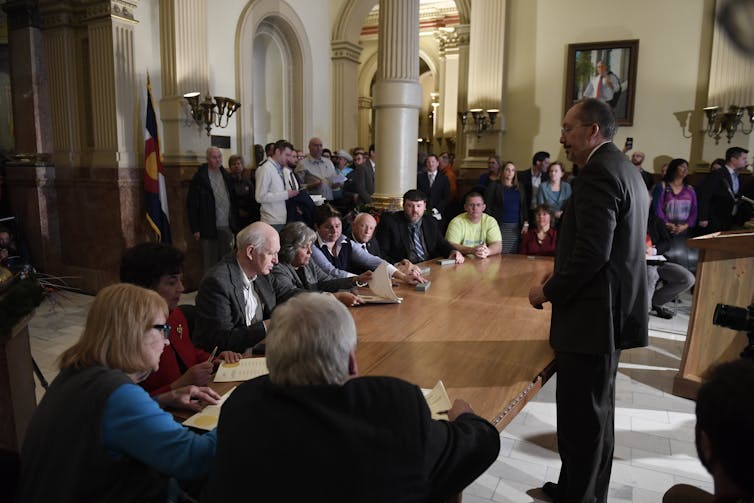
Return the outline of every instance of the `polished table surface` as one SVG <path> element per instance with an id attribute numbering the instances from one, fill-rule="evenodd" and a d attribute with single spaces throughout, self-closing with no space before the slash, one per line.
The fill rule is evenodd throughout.
<path id="1" fill-rule="evenodd" d="M 438 379 L 442 380 L 451 399 L 462 398 L 468 401 L 478 414 L 491 421 L 501 430 L 536 392 L 552 373 L 554 354 L 548 343 L 551 312 L 548 304 L 541 310 L 533 309 L 528 301 L 529 288 L 552 270 L 552 258 L 534 258 L 517 255 L 502 255 L 483 260 L 469 258 L 461 265 L 442 266 L 433 262 L 424 263 L 432 269 L 427 278 L 432 283 L 426 292 L 418 292 L 412 287 L 403 284 L 395 288 L 396 294 L 404 299 L 401 304 L 367 305 L 351 309 L 358 331 L 357 361 L 361 375 L 385 375 L 399 377 L 425 388 L 432 388 Z"/>
<path id="2" fill-rule="evenodd" d="M 426 292 L 418 292 L 411 286 L 400 284 L 394 290 L 404 301 L 400 304 L 372 304 L 351 308 L 358 332 L 357 361 L 360 375 L 382 375 L 398 377 L 424 388 L 431 388 L 442 379 L 451 400 L 458 398 L 466 399 L 476 412 L 502 430 L 535 394 L 552 374 L 554 355 L 548 341 L 551 312 L 548 303 L 543 310 L 535 310 L 528 302 L 528 290 L 552 270 L 552 258 L 504 255 L 482 260 L 469 258 L 461 265 L 442 266 L 432 261 L 421 265 L 432 268 L 427 278 L 432 283 Z M 212 387 L 224 394 L 237 383 L 215 383 Z M 185 411 L 174 411 L 177 418 L 185 419 L 192 414 Z"/>

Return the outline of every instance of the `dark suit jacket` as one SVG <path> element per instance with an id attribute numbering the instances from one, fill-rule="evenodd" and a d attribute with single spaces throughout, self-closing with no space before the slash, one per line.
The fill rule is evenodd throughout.
<path id="1" fill-rule="evenodd" d="M 430 189 L 429 178 L 429 174 L 426 172 L 417 173 L 417 189 L 426 195 L 428 199 L 427 206 L 428 210 L 435 208 L 440 212 L 444 220 L 449 220 L 451 216 L 447 214 L 447 208 L 451 198 L 450 185 L 449 181 L 446 175 L 438 171 L 436 174 L 434 182 Z"/>
<path id="2" fill-rule="evenodd" d="M 709 174 L 701 188 L 698 200 L 699 206 L 698 221 L 709 221 L 708 227 L 699 229 L 702 233 L 730 230 L 733 226 L 743 224 L 745 210 L 741 212 L 741 206 L 735 216 L 731 214 L 737 197 L 741 195 L 744 179 L 739 172 L 739 191 L 733 195 L 732 188 L 732 178 L 727 168 L 723 167 Z"/>
<path id="3" fill-rule="evenodd" d="M 196 300 L 196 330 L 193 338 L 196 345 L 210 352 L 216 345 L 220 351 L 228 350 L 243 352 L 263 339 L 267 335 L 262 319 L 247 327 L 245 317 L 245 306 L 242 271 L 236 260 L 235 254 L 231 253 L 227 255 L 217 264 L 207 271 L 200 284 Z M 253 284 L 263 309 L 263 318 L 268 319 L 276 304 L 276 297 L 270 279 L 266 276 L 258 275 Z"/>
<path id="4" fill-rule="evenodd" d="M 382 257 L 381 250 L 375 235 L 367 244 L 367 252 L 377 257 Z M 351 261 L 348 268 L 348 272 L 359 275 L 367 271 L 371 271 L 373 269 L 358 265 Z M 352 235 L 349 238 L 352 247 L 362 246 L 362 243 L 358 242 Z"/>
<path id="5" fill-rule="evenodd" d="M 383 213 L 379 224 L 376 230 L 376 237 L 378 241 L 382 258 L 393 264 L 410 257 L 412 237 L 409 232 L 408 221 L 403 211 L 392 213 Z M 426 247 L 426 255 L 427 259 L 440 257 L 445 258 L 455 249 L 443 236 L 435 219 L 425 214 L 422 219 L 422 232 Z"/>
<path id="6" fill-rule="evenodd" d="M 335 292 L 339 290 L 349 289 L 353 287 L 353 281 L 349 278 L 338 278 L 327 273 L 320 268 L 315 262 L 310 260 L 307 265 L 302 266 L 306 280 L 306 286 L 302 281 L 294 267 L 288 263 L 280 262 L 274 266 L 271 275 L 276 297 L 281 303 L 296 294 L 309 291 Z"/>
<path id="7" fill-rule="evenodd" d="M 471 413 L 463 414 L 453 422 L 433 420 L 419 388 L 399 379 L 388 377 L 361 377 L 349 380 L 343 385 L 281 386 L 271 383 L 267 375 L 241 384 L 225 403 L 219 420 L 217 449 L 214 468 L 205 490 L 203 503 L 248 500 L 250 490 L 257 501 L 279 501 L 283 489 L 285 501 L 311 501 L 376 503 L 427 502 L 443 501 L 469 484 L 495 460 L 499 451 L 499 434 L 489 422 Z M 261 482 L 252 488 L 240 482 L 251 474 Z M 291 483 L 291 472 L 295 472 L 295 483 Z"/>
<path id="8" fill-rule="evenodd" d="M 353 186 L 354 190 L 358 195 L 358 204 L 372 203 L 372 196 L 375 190 L 374 170 L 369 162 L 366 162 L 355 166 L 353 174 Z"/>
<path id="9" fill-rule="evenodd" d="M 532 178 L 531 167 L 525 170 L 517 172 L 519 187 L 523 186 L 526 194 L 529 199 L 526 203 L 527 210 L 531 209 L 532 187 Z M 547 182 L 549 178 L 546 172 L 541 175 L 541 183 Z"/>
<path id="10" fill-rule="evenodd" d="M 571 199 L 565 208 L 559 231 L 553 276 L 544 286 L 544 294 L 552 304 L 550 342 L 555 351 L 595 354 L 611 353 L 619 349 L 646 346 L 648 339 L 648 326 L 645 249 L 649 204 L 649 197 L 641 175 L 611 141 L 601 146 L 581 170 Z"/>
<path id="11" fill-rule="evenodd" d="M 208 174 L 208 167 L 206 163 L 200 166 L 191 181 L 187 197 L 187 209 L 191 233 L 199 232 L 202 239 L 213 239 L 217 237 L 217 233 L 214 196 Z M 227 171 L 221 165 L 220 169 L 228 192 L 230 206 L 228 226 L 234 234 L 240 230 L 238 223 L 238 208 L 234 183 Z"/>

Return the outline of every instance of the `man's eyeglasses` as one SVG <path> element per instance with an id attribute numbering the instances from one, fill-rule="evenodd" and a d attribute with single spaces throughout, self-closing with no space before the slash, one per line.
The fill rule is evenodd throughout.
<path id="1" fill-rule="evenodd" d="M 169 337 L 171 329 L 171 326 L 167 323 L 163 324 L 156 324 L 151 327 L 162 331 L 163 338 L 167 340 Z"/>
<path id="2" fill-rule="evenodd" d="M 567 134 L 571 133 L 574 129 L 582 127 L 590 127 L 594 124 L 580 124 L 582 125 L 578 125 L 571 127 L 565 127 L 561 128 L 561 135 Z"/>

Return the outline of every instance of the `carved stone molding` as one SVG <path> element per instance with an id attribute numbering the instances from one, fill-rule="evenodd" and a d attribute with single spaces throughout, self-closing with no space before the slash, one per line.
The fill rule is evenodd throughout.
<path id="1" fill-rule="evenodd" d="M 3 4 L 2 8 L 5 12 L 7 16 L 7 23 L 9 31 L 33 27 L 40 27 L 41 21 L 36 1 L 30 0 L 11 0 Z"/>
<path id="2" fill-rule="evenodd" d="M 357 64 L 359 64 L 359 58 L 363 48 L 359 45 L 345 40 L 339 40 L 331 42 L 331 60 L 347 60 Z"/>
<path id="3" fill-rule="evenodd" d="M 106 17 L 116 17 L 121 19 L 136 22 L 133 13 L 138 4 L 137 0 L 108 0 L 95 2 L 86 5 L 83 15 L 82 21 L 87 22 Z"/>
<path id="4" fill-rule="evenodd" d="M 469 25 L 456 25 L 453 32 L 449 32 L 441 30 L 435 31 L 435 37 L 439 46 L 439 51 L 442 56 L 447 51 L 454 50 L 469 45 L 470 39 L 470 32 Z"/>

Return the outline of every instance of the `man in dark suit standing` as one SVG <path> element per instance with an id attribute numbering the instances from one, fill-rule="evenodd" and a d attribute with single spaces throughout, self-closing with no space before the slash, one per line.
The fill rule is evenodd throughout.
<path id="1" fill-rule="evenodd" d="M 557 388 L 557 436 L 562 465 L 558 483 L 547 482 L 543 489 L 553 500 L 565 502 L 605 502 L 607 498 L 614 444 L 615 379 L 621 350 L 647 345 L 648 326 L 645 247 L 649 202 L 648 193 L 639 173 L 611 141 L 616 131 L 615 118 L 611 107 L 600 100 L 589 98 L 577 103 L 568 111 L 563 121 L 560 140 L 570 161 L 582 166 L 572 198 L 564 211 L 556 252 L 554 272 L 540 285 L 532 286 L 529 296 L 532 305 L 539 308 L 546 301 L 552 302 L 550 341 L 556 356 Z"/>
<path id="2" fill-rule="evenodd" d="M 699 227 L 706 233 L 729 230 L 735 226 L 740 226 L 748 217 L 749 209 L 746 205 L 737 203 L 737 198 L 741 196 L 743 184 L 739 177 L 739 172 L 743 171 L 748 163 L 747 156 L 748 150 L 738 147 L 731 147 L 726 150 L 724 167 L 710 173 L 700 191 L 699 204 Z"/>
<path id="3" fill-rule="evenodd" d="M 425 161 L 425 171 L 417 174 L 417 189 L 426 195 L 428 199 L 427 204 L 427 208 L 434 218 L 434 209 L 439 214 L 441 222 L 441 229 L 447 228 L 447 222 L 456 215 L 448 215 L 448 207 L 451 197 L 450 184 L 446 175 L 438 171 L 439 163 L 437 156 L 430 153 Z"/>
<path id="4" fill-rule="evenodd" d="M 456 399 L 448 412 L 449 421 L 433 420 L 421 390 L 413 384 L 391 377 L 359 377 L 356 356 L 357 337 L 355 324 L 347 308 L 330 295 L 321 293 L 301 293 L 280 306 L 272 316 L 267 349 L 269 374 L 241 384 L 224 404 L 218 427 L 218 441 L 214 467 L 204 493 L 204 503 L 247 500 L 250 492 L 259 501 L 281 500 L 281 488 L 285 487 L 285 499 L 291 501 L 352 501 L 356 502 L 443 501 L 462 490 L 494 462 L 499 451 L 499 434 L 493 425 L 475 414 L 468 402 Z M 249 477 L 250 473 L 263 482 L 252 487 L 238 482 Z M 295 484 L 290 484 L 291 466 L 297 467 Z"/>
<path id="5" fill-rule="evenodd" d="M 237 250 L 235 254 L 228 254 L 206 273 L 200 285 L 196 299 L 196 327 L 194 340 L 195 344 L 211 352 L 216 345 L 220 351 L 230 350 L 243 353 L 266 337 L 266 328 L 263 320 L 268 319 L 276 305 L 276 297 L 268 275 L 278 260 L 277 256 L 280 246 L 278 233 L 267 223 L 255 222 L 240 231 L 237 236 Z"/>
<path id="6" fill-rule="evenodd" d="M 453 258 L 457 264 L 463 263 L 464 258 L 443 236 L 435 219 L 425 214 L 426 208 L 426 195 L 418 190 L 408 190 L 403 197 L 403 212 L 389 213 L 383 213 L 381 220 L 377 228 L 377 236 L 382 258 L 394 264 L 408 259 L 412 264 L 439 257 L 446 257 Z"/>
<path id="7" fill-rule="evenodd" d="M 369 159 L 363 152 L 355 154 L 353 180 L 353 188 L 356 194 L 355 201 L 356 206 L 364 204 L 368 204 L 372 202 L 372 196 L 375 190 L 375 169 L 369 161 Z"/>

